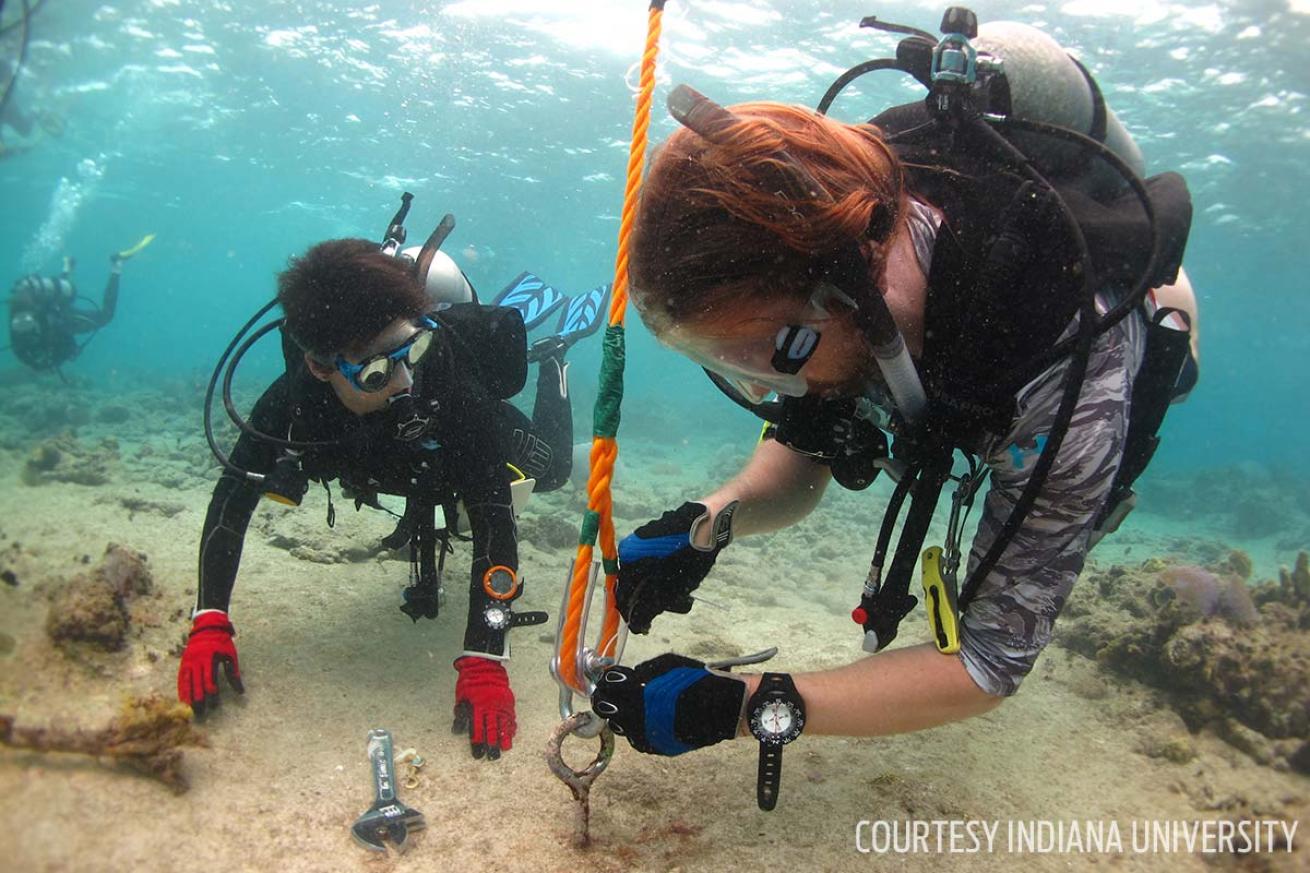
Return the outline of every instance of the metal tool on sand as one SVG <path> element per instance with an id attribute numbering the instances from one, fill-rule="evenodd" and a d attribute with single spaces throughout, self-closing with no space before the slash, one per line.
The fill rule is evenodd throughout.
<path id="1" fill-rule="evenodd" d="M 386 729 L 374 729 L 369 732 L 367 750 L 375 788 L 375 800 L 371 807 L 357 819 L 352 828 L 352 835 L 359 844 L 371 851 L 386 852 L 385 842 L 389 841 L 397 852 L 404 852 L 408 846 L 407 839 L 411 831 L 424 828 L 426 824 L 423 814 L 400 802 L 397 798 L 392 736 Z"/>

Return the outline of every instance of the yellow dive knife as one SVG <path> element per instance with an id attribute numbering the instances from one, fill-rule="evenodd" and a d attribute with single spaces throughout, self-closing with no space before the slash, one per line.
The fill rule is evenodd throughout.
<path id="1" fill-rule="evenodd" d="M 953 573 L 948 577 L 943 575 L 942 568 L 943 549 L 935 546 L 925 550 L 922 556 L 922 582 L 925 594 L 925 603 L 937 648 L 943 653 L 950 654 L 957 652 L 960 647 L 959 622 L 957 596 L 957 583 Z"/>

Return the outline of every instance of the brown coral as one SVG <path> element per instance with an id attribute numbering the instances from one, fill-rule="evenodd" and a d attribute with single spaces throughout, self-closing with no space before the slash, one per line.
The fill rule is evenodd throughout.
<path id="1" fill-rule="evenodd" d="M 96 730 L 70 729 L 56 725 L 46 727 L 16 726 L 12 716 L 0 714 L 0 743 L 15 748 L 47 753 L 52 752 L 81 754 L 110 759 L 163 782 L 179 794 L 189 787 L 182 769 L 182 746 L 208 746 L 207 738 L 193 726 L 190 708 L 182 704 L 156 695 L 128 699 L 118 716 L 106 727 Z"/>
<path id="2" fill-rule="evenodd" d="M 1310 602 L 1302 602 L 1296 592 L 1295 571 L 1285 571 L 1282 585 L 1262 584 L 1252 591 L 1233 573 L 1232 555 L 1212 567 L 1166 566 L 1157 573 L 1120 568 L 1090 568 L 1063 611 L 1055 642 L 1099 661 L 1109 669 L 1166 691 L 1185 720 L 1192 726 L 1236 722 L 1273 739 L 1310 739 L 1310 636 L 1303 631 L 1310 623 Z M 1242 733 L 1230 725 L 1219 733 L 1227 738 Z M 1310 568 L 1298 561 L 1307 574 L 1303 584 L 1310 585 Z"/>
<path id="3" fill-rule="evenodd" d="M 99 565 L 89 573 L 77 575 L 52 595 L 46 626 L 48 635 L 58 645 L 81 643 L 103 651 L 116 651 L 123 648 L 130 626 L 127 600 L 152 592 L 153 584 L 144 555 L 111 543 Z"/>

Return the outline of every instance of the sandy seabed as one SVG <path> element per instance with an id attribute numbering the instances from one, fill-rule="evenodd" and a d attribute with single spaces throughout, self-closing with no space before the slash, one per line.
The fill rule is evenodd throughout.
<path id="1" fill-rule="evenodd" d="M 297 511 L 265 504 L 252 522 L 232 611 L 247 693 L 203 722 L 210 745 L 184 753 L 190 790 L 182 794 L 122 768 L 71 755 L 0 751 L 0 869 L 19 871 L 168 871 L 199 868 L 236 871 L 515 870 L 1119 870 L 1310 870 L 1310 854 L 1301 847 L 1248 857 L 1118 853 L 862 854 L 855 840 L 859 823 L 915 820 L 1108 821 L 1305 818 L 1310 778 L 1260 765 L 1210 733 L 1190 733 L 1155 690 L 1102 672 L 1095 663 L 1053 644 L 1017 696 L 987 716 L 915 735 L 864 740 L 806 736 L 786 751 L 781 801 L 771 814 L 754 805 L 756 744 L 744 740 L 670 760 L 640 755 L 623 743 L 593 792 L 591 849 L 573 849 L 574 803 L 543 763 L 544 744 L 558 721 L 557 690 L 547 671 L 554 636 L 532 628 L 515 632 L 510 673 L 518 700 L 518 733 L 513 750 L 495 764 L 471 759 L 466 740 L 449 732 L 455 673 L 465 614 L 466 549 L 457 552 L 448 569 L 450 596 L 438 621 L 414 624 L 397 609 L 409 566 L 397 558 L 361 557 L 357 549 L 390 531 L 389 519 L 337 502 L 338 526 L 326 529 L 324 493 L 316 487 Z M 8 437 L 0 454 L 0 551 L 17 584 L 0 585 L 0 709 L 25 724 L 104 725 L 131 694 L 174 694 L 177 660 L 194 594 L 197 543 L 214 474 L 192 422 L 180 412 L 159 422 L 82 425 L 78 445 L 104 448 L 105 482 L 24 481 L 24 468 L 38 439 Z M 831 494 L 810 521 L 774 537 L 741 541 L 723 555 L 692 615 L 665 617 L 651 636 L 629 641 L 627 664 L 670 649 L 709 660 L 779 645 L 778 670 L 835 666 L 859 656 L 859 633 L 848 617 L 867 558 L 878 502 L 865 495 Z M 98 559 L 111 541 L 148 554 L 156 592 L 137 603 L 127 647 L 115 654 L 71 653 L 54 645 L 44 631 L 51 593 Z M 373 800 L 364 736 L 374 726 L 391 729 L 398 749 L 413 747 L 427 759 L 418 786 L 400 795 L 429 822 L 403 857 L 371 855 L 351 840 L 349 827 Z M 703 460 L 682 446 L 633 441 L 617 496 L 620 531 L 678 503 L 730 466 L 736 450 Z M 526 608 L 556 611 L 581 504 L 576 492 L 536 497 L 522 520 Z M 1141 512 L 1110 557 L 1137 561 L 1161 550 L 1179 532 Z M 1197 755 L 1183 764 L 1143 753 L 1165 737 L 1185 735 Z M 595 742 L 574 739 L 565 753 L 579 767 L 594 753 Z M 902 627 L 902 641 L 928 639 L 921 611 Z"/>

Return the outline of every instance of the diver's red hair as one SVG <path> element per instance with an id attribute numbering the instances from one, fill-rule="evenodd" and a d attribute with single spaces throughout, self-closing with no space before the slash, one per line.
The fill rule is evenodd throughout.
<path id="1" fill-rule="evenodd" d="M 630 275 L 635 301 L 649 327 L 658 332 L 676 324 L 705 323 L 748 313 L 752 303 L 785 298 L 804 303 L 812 291 L 815 266 L 840 250 L 867 241 L 872 242 L 871 281 L 882 276 L 888 240 L 903 211 L 903 172 L 875 126 L 843 124 L 800 107 L 760 102 L 730 107 L 740 121 L 710 142 L 682 127 L 657 151 L 646 180 L 634 230 Z M 797 178 L 816 184 L 822 191 L 798 191 Z"/>

